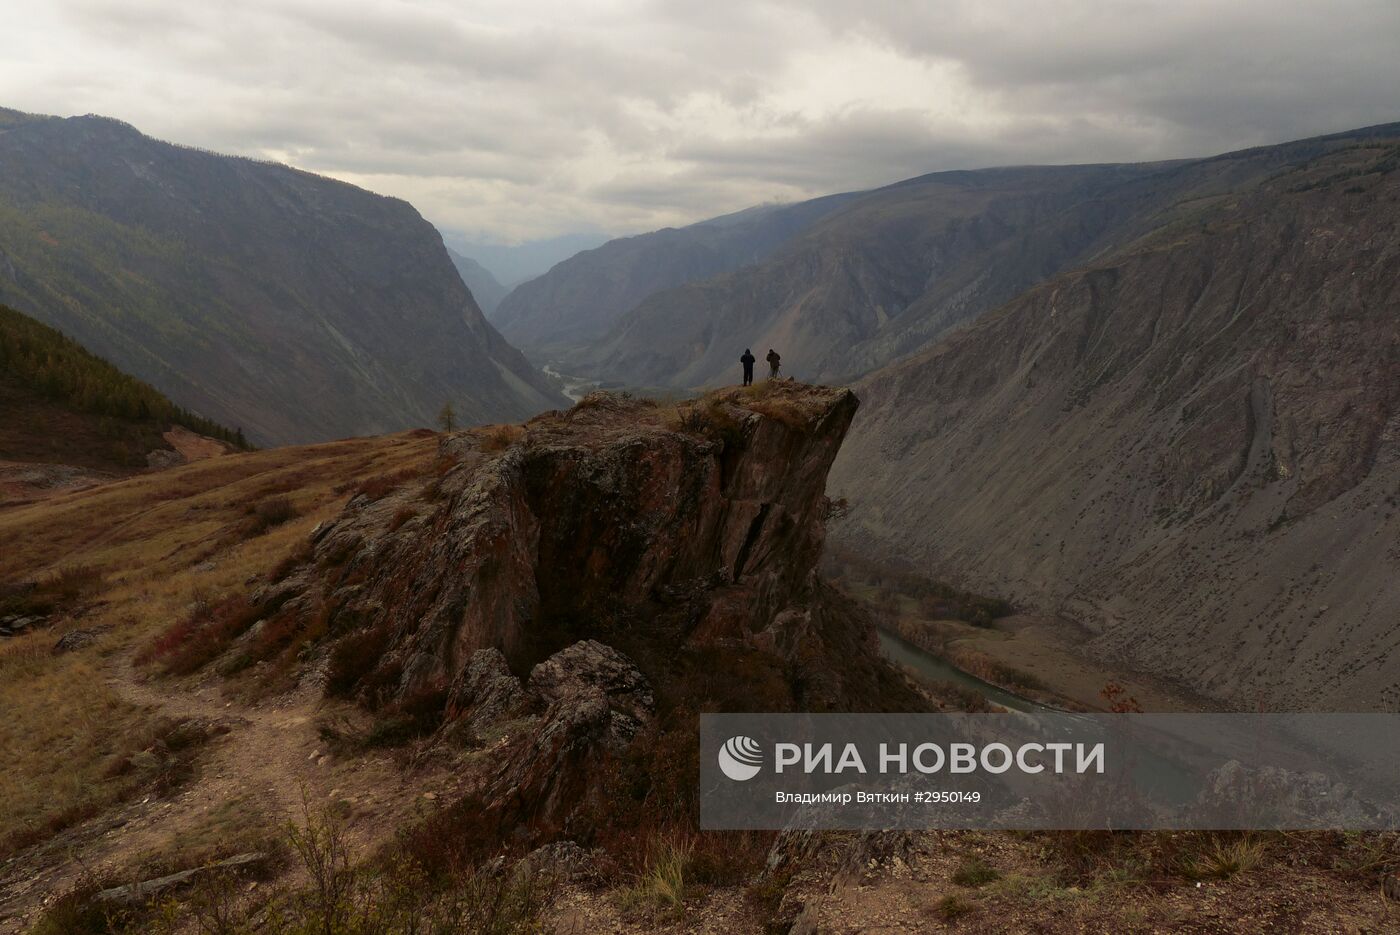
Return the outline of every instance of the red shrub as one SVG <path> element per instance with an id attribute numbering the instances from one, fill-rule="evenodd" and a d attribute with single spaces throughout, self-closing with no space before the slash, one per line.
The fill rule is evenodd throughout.
<path id="1" fill-rule="evenodd" d="M 221 654 L 232 640 L 254 624 L 264 608 L 252 606 L 243 595 L 233 595 L 211 605 L 201 603 L 188 617 L 173 624 L 137 655 L 137 662 L 141 664 L 163 660 L 165 674 L 184 675 L 195 672 Z"/>
<path id="2" fill-rule="evenodd" d="M 328 670 L 327 692 L 331 694 L 348 697 L 359 688 L 367 686 L 367 678 L 379 664 L 390 642 L 390 632 L 387 626 L 382 625 L 351 633 L 339 641 L 332 650 Z"/>

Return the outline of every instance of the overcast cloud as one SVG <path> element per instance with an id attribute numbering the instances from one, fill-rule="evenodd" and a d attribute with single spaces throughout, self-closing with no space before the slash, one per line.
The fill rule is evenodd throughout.
<path id="1" fill-rule="evenodd" d="M 223 0 L 0 0 L 0 106 L 64 115 L 94 112 L 124 119 L 154 136 L 228 152 L 276 159 L 410 200 L 438 226 L 480 241 L 516 242 L 586 229 L 626 233 L 689 222 L 757 203 L 873 186 L 939 169 L 1027 163 L 1138 160 L 1197 155 L 1400 119 L 1400 1 L 1336 0 L 1326 3 L 1175 0 L 970 0 L 963 2 L 692 0 Z"/>

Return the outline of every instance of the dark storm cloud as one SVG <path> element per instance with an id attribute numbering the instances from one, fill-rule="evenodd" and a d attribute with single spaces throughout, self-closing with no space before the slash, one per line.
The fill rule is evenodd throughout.
<path id="1" fill-rule="evenodd" d="M 1051 4 L 1021 0 L 994 3 L 960 2 L 918 5 L 877 0 L 855 4 L 824 0 L 813 8 L 835 29 L 865 34 L 915 58 L 957 61 L 975 86 L 1002 96 L 1011 111 L 1044 114 L 1097 114 L 1125 121 L 1163 121 L 1224 147 L 1227 135 L 1253 132 L 1271 139 L 1312 131 L 1329 120 L 1339 127 L 1397 117 L 1394 90 L 1400 77 L 1400 5 L 1392 0 L 1336 0 L 1326 3 L 1291 3 L 1263 0 L 1156 3 L 1096 0 Z"/>
<path id="2" fill-rule="evenodd" d="M 936 170 L 999 164 L 1155 159 L 1207 153 L 1400 118 L 1400 2 L 1371 0 L 1310 4 L 1067 0 L 1054 4 L 1008 0 L 973 2 L 658 0 L 340 0 L 247 0 L 239 4 L 168 0 L 55 0 L 10 17 L 0 44 L 4 105 L 62 114 L 100 112 L 126 119 L 154 135 L 228 151 L 281 159 L 409 199 L 440 225 L 485 238 L 537 237 L 585 227 L 625 232 L 693 220 L 761 202 L 869 187 Z"/>

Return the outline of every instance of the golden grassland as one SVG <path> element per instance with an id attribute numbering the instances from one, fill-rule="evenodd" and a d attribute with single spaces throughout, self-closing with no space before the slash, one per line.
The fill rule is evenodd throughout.
<path id="1" fill-rule="evenodd" d="M 315 524 L 334 515 L 352 492 L 346 487 L 377 476 L 427 470 L 437 449 L 432 433 L 412 433 L 224 456 L 75 493 L 0 513 L 0 582 L 39 581 L 77 567 L 97 575 L 90 589 L 49 628 L 0 644 L 0 760 L 6 764 L 5 808 L 0 809 L 0 856 L 96 813 L 122 795 L 122 785 L 104 779 L 104 765 L 143 734 L 149 712 L 119 695 L 103 672 L 112 665 L 125 665 L 132 648 L 186 613 L 193 602 L 237 588 L 290 553 Z M 67 629 L 108 627 L 92 646 L 56 655 L 52 644 Z M 291 518 L 265 529 L 257 520 L 259 505 L 274 499 L 289 501 Z"/>

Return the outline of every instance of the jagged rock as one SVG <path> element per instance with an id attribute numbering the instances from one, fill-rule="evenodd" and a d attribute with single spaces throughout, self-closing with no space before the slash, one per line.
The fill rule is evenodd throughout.
<path id="1" fill-rule="evenodd" d="M 146 902 L 164 893 L 184 885 L 203 875 L 218 871 L 231 871 L 251 867 L 266 859 L 266 854 L 251 852 L 234 856 L 217 862 L 134 884 L 130 884 L 102 890 L 96 896 L 96 901 L 124 905 L 134 905 Z"/>
<path id="2" fill-rule="evenodd" d="M 474 653 L 468 666 L 459 673 L 450 690 L 447 713 L 448 720 L 464 722 L 474 730 L 505 720 L 524 710 L 530 701 L 519 679 L 511 673 L 504 656 L 497 648 L 487 648 Z"/>
<path id="3" fill-rule="evenodd" d="M 798 911 L 787 931 L 789 935 L 818 935 L 818 912 L 815 904 L 799 904 Z"/>
<path id="4" fill-rule="evenodd" d="M 513 671 L 521 672 L 562 647 L 645 619 L 647 631 L 691 646 L 742 643 L 790 660 L 811 660 L 813 649 L 835 637 L 843 659 L 876 658 L 869 626 L 841 622 L 855 614 L 814 575 L 822 541 L 825 476 L 858 405 L 850 392 L 778 381 L 761 393 L 728 392 L 695 405 L 700 415 L 685 426 L 675 411 L 617 394 L 595 393 L 570 411 L 537 417 L 518 440 L 504 443 L 481 431 L 446 436 L 439 450 L 447 471 L 432 481 L 431 495 L 408 489 L 382 498 L 352 497 L 338 518 L 313 534 L 313 558 L 299 570 L 254 598 L 328 610 L 331 632 L 378 625 L 389 634 L 373 680 L 395 684 L 400 695 L 457 684 L 477 649 L 498 648 Z M 810 667 L 814 709 L 848 705 L 851 686 L 819 660 Z M 408 498 L 437 504 L 421 523 L 389 528 Z"/>
<path id="5" fill-rule="evenodd" d="M 645 676 L 625 657 L 614 649 L 595 640 L 584 640 L 570 646 L 536 666 L 530 674 L 529 689 L 547 705 L 570 707 L 600 694 L 609 705 L 610 715 L 607 731 L 607 742 L 611 747 L 620 748 L 630 741 L 654 710 L 654 697 Z"/>
<path id="6" fill-rule="evenodd" d="M 784 830 L 776 838 L 767 855 L 763 875 L 769 877 L 773 877 L 801 864 L 812 857 L 821 846 L 822 840 L 816 833 L 810 830 Z"/>
<path id="7" fill-rule="evenodd" d="M 644 731 L 656 708 L 652 675 L 702 678 L 709 654 L 734 652 L 746 667 L 717 689 L 768 704 L 812 710 L 915 710 L 919 700 L 879 659 L 872 622 L 815 575 L 824 533 L 826 474 L 858 405 L 849 391 L 776 381 L 759 389 L 718 392 L 679 410 L 618 394 L 595 393 L 567 412 L 544 414 L 520 429 L 480 429 L 445 436 L 436 470 L 424 485 L 351 498 L 336 520 L 314 533 L 311 554 L 281 581 L 251 596 L 259 614 L 311 613 L 338 644 L 327 647 L 339 690 L 379 704 L 443 695 L 446 733 L 479 732 L 512 717 L 523 723 L 502 736 L 493 774 L 481 784 L 482 821 L 544 841 L 593 810 L 581 807 L 603 765 Z M 410 505 L 421 522 L 393 522 Z"/>
<path id="8" fill-rule="evenodd" d="M 554 706 L 547 712 L 532 739 L 516 745 L 495 776 L 486 796 L 488 808 L 503 828 L 530 822 L 537 830 L 564 830 L 573 807 L 583 798 L 602 752 L 608 746 L 612 715 L 607 702 L 601 693 L 594 693 L 570 704 Z"/>
<path id="9" fill-rule="evenodd" d="M 29 630 L 43 626 L 48 623 L 48 618 L 35 615 L 11 615 L 0 619 L 0 636 L 17 636 Z"/>
<path id="10" fill-rule="evenodd" d="M 566 648 L 534 668 L 529 681 L 531 692 L 546 708 L 532 742 L 517 745 L 494 779 L 488 799 L 493 810 L 507 818 L 528 819 L 538 827 L 566 828 L 571 809 L 583 796 L 602 758 L 610 751 L 620 751 L 650 719 L 654 705 L 651 689 L 643 675 L 627 658 L 604 644 L 589 640 Z"/>
<path id="11" fill-rule="evenodd" d="M 586 850 L 574 841 L 559 841 L 537 848 L 521 860 L 521 864 L 529 868 L 532 873 L 543 875 L 557 880 L 573 882 L 593 882 L 600 878 L 597 863 L 602 852 L 598 850 Z"/>
<path id="12" fill-rule="evenodd" d="M 78 649 L 94 642 L 100 634 L 106 631 L 109 627 L 103 626 L 89 628 L 80 628 L 71 630 L 59 638 L 54 645 L 52 650 L 53 654 L 60 654 Z"/>
<path id="13" fill-rule="evenodd" d="M 1325 774 L 1304 772 L 1273 766 L 1250 768 L 1233 759 L 1212 772 L 1205 786 L 1189 810 L 1193 817 L 1210 827 L 1210 816 L 1219 816 L 1219 827 L 1234 827 L 1244 817 L 1263 823 L 1254 826 L 1300 827 L 1311 824 L 1328 827 L 1368 827 L 1375 821 L 1378 814 L 1393 822 L 1395 817 L 1391 803 L 1367 803 L 1345 784 L 1332 782 Z"/>

